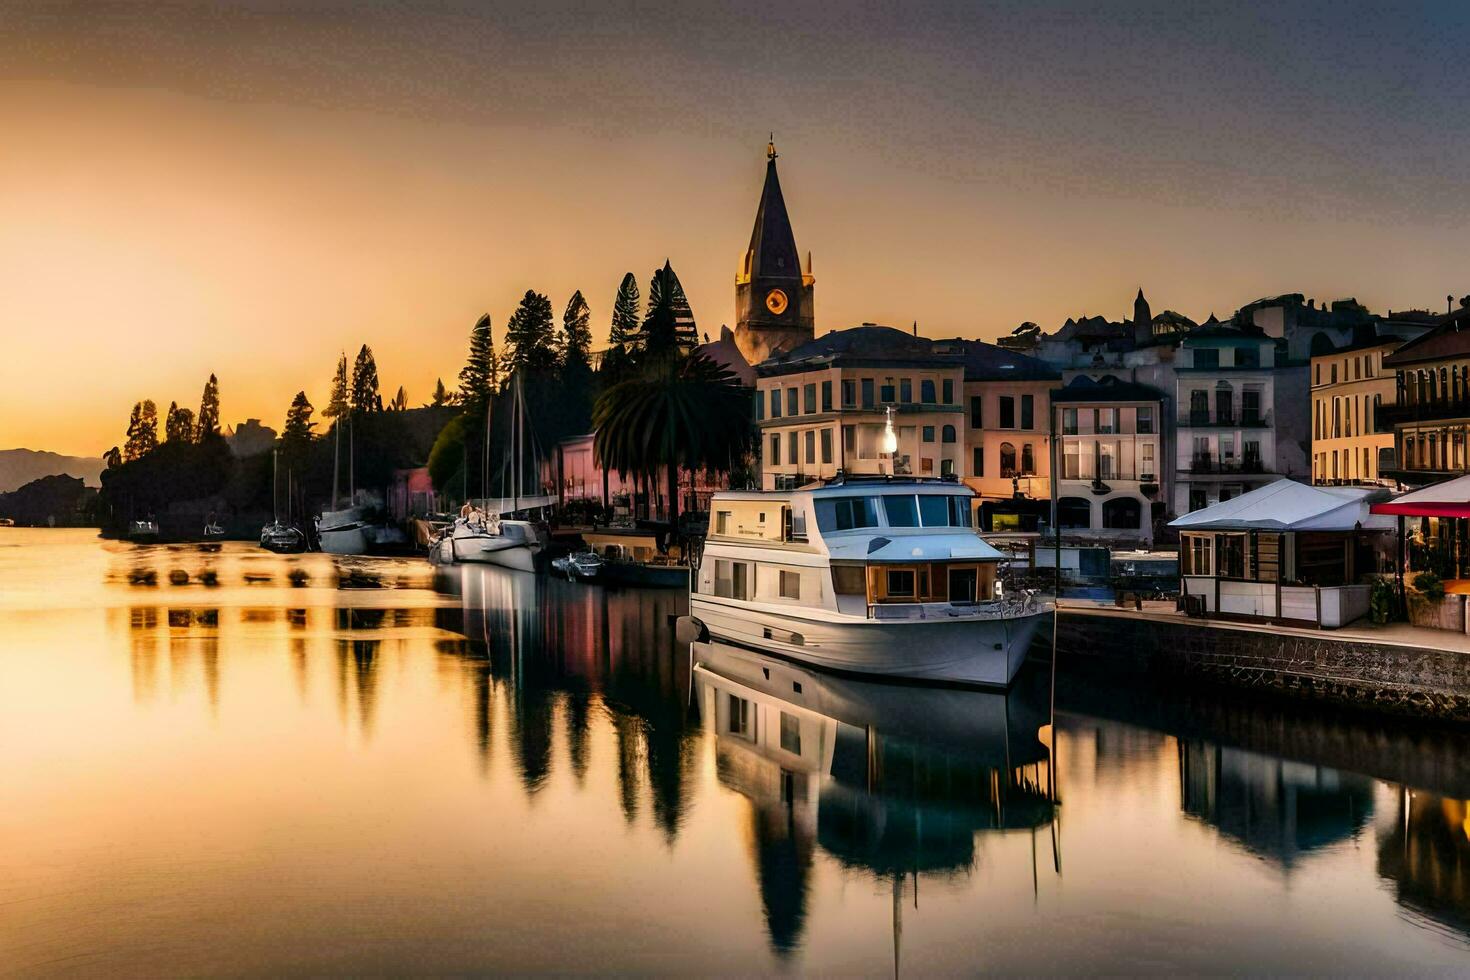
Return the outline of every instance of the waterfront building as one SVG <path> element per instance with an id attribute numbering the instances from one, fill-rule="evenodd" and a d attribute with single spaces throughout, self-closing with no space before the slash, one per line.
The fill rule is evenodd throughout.
<path id="1" fill-rule="evenodd" d="M 1312 356 L 1310 364 L 1312 411 L 1312 480 L 1317 485 L 1395 485 L 1395 481 L 1386 475 L 1396 468 L 1393 429 L 1380 423 L 1383 408 L 1397 403 L 1397 389 L 1394 370 L 1385 366 L 1385 358 L 1405 343 L 1403 335 L 1368 333 L 1341 348 Z"/>
<path id="2" fill-rule="evenodd" d="M 962 401 L 966 361 L 961 343 L 934 341 L 890 327 L 866 324 L 829 333 L 789 351 L 779 352 L 757 366 L 756 418 L 761 448 L 761 489 L 789 489 L 844 473 L 860 475 L 881 474 L 965 478 L 965 413 Z M 891 453 L 883 445 L 890 427 L 897 442 Z"/>
<path id="3" fill-rule="evenodd" d="M 1059 439 L 1060 472 L 1057 478 L 1057 522 L 1065 535 L 1147 548 L 1152 546 L 1155 521 L 1164 517 L 1167 497 L 1163 492 L 1163 440 L 1161 425 L 1169 398 L 1157 388 L 1107 375 L 1097 380 L 1082 374 L 1050 395 Z"/>
<path id="4" fill-rule="evenodd" d="M 1394 520 L 1374 512 L 1373 500 L 1384 492 L 1367 487 L 1318 487 L 1283 479 L 1175 519 L 1170 525 L 1180 533 L 1180 586 L 1186 610 L 1205 615 L 1290 622 L 1332 628 L 1344 626 L 1368 613 L 1371 585 L 1358 583 L 1361 576 L 1390 569 Z"/>
<path id="5" fill-rule="evenodd" d="M 1176 388 L 1174 513 L 1190 513 L 1285 477 L 1307 477 L 1307 368 L 1283 360 L 1284 349 L 1257 327 L 1236 327 L 1215 322 L 1188 333 L 1175 360 Z"/>
<path id="6" fill-rule="evenodd" d="M 1396 466 L 1384 474 L 1408 486 L 1421 486 L 1469 472 L 1466 449 L 1467 430 L 1470 426 L 1470 305 L 1465 305 L 1445 315 L 1434 329 L 1409 341 L 1382 360 L 1385 367 L 1394 370 L 1395 402 L 1377 409 L 1375 427 L 1393 427 Z"/>
<path id="7" fill-rule="evenodd" d="M 965 463 L 965 482 L 978 494 L 979 526 L 984 531 L 1036 531 L 1042 522 L 1049 523 L 1050 504 L 1051 446 L 1048 424 L 1051 391 L 1060 379 L 1060 372 L 1042 360 L 981 341 L 956 341 L 964 349 Z"/>

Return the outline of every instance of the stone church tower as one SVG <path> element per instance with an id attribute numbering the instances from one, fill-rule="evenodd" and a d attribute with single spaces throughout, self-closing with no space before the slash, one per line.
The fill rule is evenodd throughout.
<path id="1" fill-rule="evenodd" d="M 809 253 L 803 270 L 777 175 L 775 145 L 768 144 L 766 177 L 749 246 L 743 257 L 736 279 L 735 341 L 740 353 L 753 366 L 782 350 L 789 350 L 814 339 L 814 281 Z"/>

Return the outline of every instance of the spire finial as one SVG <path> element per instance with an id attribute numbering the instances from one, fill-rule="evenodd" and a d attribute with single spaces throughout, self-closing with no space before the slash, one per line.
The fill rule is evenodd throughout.
<path id="1" fill-rule="evenodd" d="M 768 144 L 767 151 L 768 160 L 774 161 L 778 157 L 774 144 L 774 133 L 771 132 Z"/>

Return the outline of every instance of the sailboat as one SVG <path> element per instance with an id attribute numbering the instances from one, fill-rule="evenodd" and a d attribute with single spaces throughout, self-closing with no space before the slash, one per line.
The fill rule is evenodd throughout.
<path id="1" fill-rule="evenodd" d="M 323 552 L 342 555 L 363 555 L 407 545 L 407 537 L 400 529 L 390 524 L 379 505 L 360 500 L 355 483 L 355 463 L 353 447 L 354 429 L 352 417 L 350 413 L 345 416 L 348 430 L 349 496 L 346 508 L 339 508 L 339 483 L 342 417 L 334 427 L 334 466 L 331 508 L 323 511 L 315 522 L 320 546 Z"/>
<path id="2" fill-rule="evenodd" d="M 279 553 L 294 553 L 306 550 L 306 539 L 301 530 L 289 523 L 289 493 L 288 497 L 288 519 L 285 523 L 280 519 L 278 486 L 279 448 L 273 452 L 273 521 L 262 528 L 259 542 L 262 548 Z"/>
<path id="3" fill-rule="evenodd" d="M 513 496 L 492 501 L 487 498 L 478 503 L 467 501 L 455 522 L 436 538 L 430 550 L 430 559 L 438 564 L 485 563 L 523 571 L 535 571 L 538 556 L 545 548 L 540 529 L 531 521 L 501 517 L 506 503 L 510 504 L 509 513 L 514 514 L 531 507 L 544 506 L 550 500 L 522 495 L 525 436 L 524 400 L 520 377 L 513 384 L 512 425 L 511 430 L 512 451 L 508 464 Z M 488 480 L 488 451 L 490 427 L 490 408 L 487 404 L 485 446 L 482 461 L 482 488 Z"/>

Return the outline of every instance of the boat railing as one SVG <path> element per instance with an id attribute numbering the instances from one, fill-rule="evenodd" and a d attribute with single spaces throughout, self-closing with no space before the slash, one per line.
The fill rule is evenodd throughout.
<path id="1" fill-rule="evenodd" d="M 882 621 L 907 620 L 941 621 L 959 618 L 968 619 L 1006 619 L 1042 612 L 1051 607 L 1046 602 L 1030 592 L 1018 597 L 974 602 L 892 603 L 869 603 L 868 618 Z"/>

